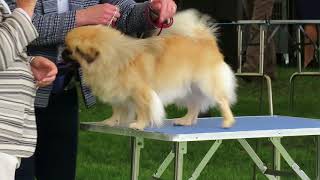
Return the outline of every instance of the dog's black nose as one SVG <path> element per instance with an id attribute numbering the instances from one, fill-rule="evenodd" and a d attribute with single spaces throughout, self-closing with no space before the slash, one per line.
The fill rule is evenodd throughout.
<path id="1" fill-rule="evenodd" d="M 62 56 L 61 54 L 63 60 L 66 62 L 68 62 L 72 61 L 72 58 L 70 56 L 72 52 L 68 49 L 67 48 L 62 52 Z"/>

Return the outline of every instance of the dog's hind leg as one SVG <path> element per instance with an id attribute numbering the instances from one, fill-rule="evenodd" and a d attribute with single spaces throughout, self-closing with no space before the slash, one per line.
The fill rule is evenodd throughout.
<path id="1" fill-rule="evenodd" d="M 220 110 L 221 114 L 223 118 L 222 128 L 230 128 L 235 122 L 233 114 L 230 107 L 230 103 L 228 99 L 224 93 L 224 91 L 218 88 L 215 88 L 215 90 L 211 91 L 211 95 L 208 94 L 208 97 L 212 98 L 217 104 Z"/>
<path id="2" fill-rule="evenodd" d="M 174 125 L 181 126 L 190 126 L 196 123 L 197 122 L 197 118 L 200 110 L 200 106 L 198 104 L 194 103 L 189 103 L 185 106 L 187 106 L 187 114 L 183 117 L 179 118 L 175 118 L 174 121 Z"/>
<path id="3" fill-rule="evenodd" d="M 183 117 L 179 118 L 175 118 L 174 123 L 174 125 L 189 126 L 197 123 L 197 118 L 200 111 L 206 111 L 210 105 L 210 101 L 208 99 L 199 88 L 197 85 L 193 84 L 191 86 L 191 90 L 184 98 L 179 100 L 176 105 L 179 105 L 187 107 L 187 114 Z"/>
<path id="4" fill-rule="evenodd" d="M 223 121 L 222 126 L 224 128 L 228 128 L 232 127 L 235 122 L 235 121 L 232 111 L 231 111 L 229 103 L 227 99 L 223 97 L 218 97 L 220 96 L 216 97 L 217 99 L 217 103 L 219 106 L 219 108 L 223 117 Z"/>
<path id="5" fill-rule="evenodd" d="M 206 82 L 202 81 L 200 87 L 203 92 L 207 96 L 212 99 L 213 102 L 217 103 L 220 110 L 222 117 L 223 115 L 223 120 L 222 127 L 225 128 L 230 128 L 235 122 L 235 120 L 232 112 L 230 107 L 232 103 L 236 101 L 236 97 L 235 92 L 236 83 L 234 75 L 231 70 L 226 64 L 222 64 L 221 66 L 217 68 L 212 70 L 211 73 L 207 73 L 207 75 L 211 77 L 210 78 L 206 77 L 202 78 L 205 79 L 211 80 Z"/>
<path id="6" fill-rule="evenodd" d="M 135 106 L 136 112 L 136 122 L 131 123 L 129 127 L 135 129 L 143 130 L 149 123 L 150 121 L 151 125 L 161 126 L 165 113 L 163 105 L 160 99 L 156 93 L 150 88 L 146 87 L 142 88 L 136 89 L 132 97 L 133 98 L 133 102 Z"/>
<path id="7" fill-rule="evenodd" d="M 183 117 L 179 118 L 175 118 L 174 123 L 174 125 L 183 126 L 190 126 L 197 123 L 197 119 L 198 115 L 202 108 L 203 104 L 204 100 L 205 102 L 205 97 L 198 93 L 198 91 L 194 91 L 194 87 L 192 93 L 192 94 L 188 96 L 187 96 L 179 102 L 178 101 L 178 105 L 184 106 L 187 107 L 187 114 Z"/>

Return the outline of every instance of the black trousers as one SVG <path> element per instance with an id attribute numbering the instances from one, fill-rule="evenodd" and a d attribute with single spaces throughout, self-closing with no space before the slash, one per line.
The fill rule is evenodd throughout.
<path id="1" fill-rule="evenodd" d="M 36 108 L 36 116 L 38 135 L 37 145 L 35 155 L 29 158 L 22 159 L 20 168 L 17 171 L 15 180 L 34 180 L 35 176 L 39 180 L 75 180 L 77 150 L 78 132 L 78 101 L 76 89 L 75 88 L 59 94 L 55 94 L 51 95 L 48 107 L 46 108 Z"/>

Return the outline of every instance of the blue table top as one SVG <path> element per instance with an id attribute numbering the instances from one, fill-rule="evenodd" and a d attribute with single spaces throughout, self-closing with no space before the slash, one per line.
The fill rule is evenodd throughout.
<path id="1" fill-rule="evenodd" d="M 236 123 L 232 128 L 226 129 L 221 128 L 222 117 L 204 118 L 200 118 L 197 124 L 190 126 L 174 126 L 172 120 L 166 120 L 163 126 L 159 128 L 147 128 L 143 131 L 135 130 L 124 127 L 111 127 L 97 123 L 81 123 L 81 128 L 85 130 L 104 133 L 139 137 L 169 141 L 192 141 L 207 140 L 230 139 L 253 138 L 278 137 L 295 136 L 320 135 L 320 120 L 308 118 L 281 116 L 274 115 L 276 116 L 244 116 L 236 117 Z"/>
<path id="2" fill-rule="evenodd" d="M 192 126 L 174 126 L 172 121 L 166 121 L 163 127 L 157 128 L 146 128 L 145 131 L 150 132 L 156 132 L 160 133 L 176 135 L 181 134 L 189 134 L 221 132 L 231 132 L 250 131 L 269 130 L 292 129 L 318 128 L 320 128 L 320 120 L 313 119 L 307 118 L 294 117 L 284 116 L 245 116 L 241 117 L 236 117 L 236 122 L 233 127 L 227 129 L 221 128 L 222 119 L 221 117 L 209 118 L 199 118 L 198 123 Z"/>

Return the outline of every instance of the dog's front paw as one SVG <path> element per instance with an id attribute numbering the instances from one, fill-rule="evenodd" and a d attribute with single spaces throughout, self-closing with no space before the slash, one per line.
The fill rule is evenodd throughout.
<path id="1" fill-rule="evenodd" d="M 100 123 L 111 127 L 117 126 L 121 123 L 120 122 L 119 120 L 109 119 L 111 120 L 108 119 L 103 121 Z"/>
<path id="2" fill-rule="evenodd" d="M 234 125 L 235 121 L 234 119 L 230 119 L 228 120 L 224 120 L 222 124 L 222 128 L 230 128 Z"/>
<path id="3" fill-rule="evenodd" d="M 178 118 L 174 120 L 174 125 L 177 126 L 191 126 L 193 124 L 191 120 L 182 118 Z"/>
<path id="4" fill-rule="evenodd" d="M 133 129 L 142 130 L 144 129 L 146 125 L 144 123 L 132 122 L 134 123 L 130 123 L 129 127 Z"/>

